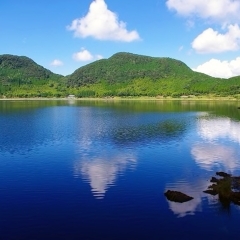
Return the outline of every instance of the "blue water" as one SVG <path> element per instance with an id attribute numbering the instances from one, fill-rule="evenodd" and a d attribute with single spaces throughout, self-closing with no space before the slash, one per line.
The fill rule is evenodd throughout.
<path id="1" fill-rule="evenodd" d="M 218 171 L 225 171 L 234 175 L 240 175 L 240 111 L 236 102 L 232 103 L 160 101 L 156 102 L 123 102 L 45 101 L 0 101 L 0 239 L 177 239 L 224 239 L 228 238 L 237 239 L 240 233 L 240 207 L 235 205 L 223 206 L 216 197 L 202 193 L 210 184 L 209 180 Z M 168 201 L 163 194 L 168 189 L 181 191 L 193 197 L 192 201 L 180 204 Z"/>

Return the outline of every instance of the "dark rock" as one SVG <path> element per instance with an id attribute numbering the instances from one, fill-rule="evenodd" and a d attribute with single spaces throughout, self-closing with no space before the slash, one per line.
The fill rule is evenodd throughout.
<path id="1" fill-rule="evenodd" d="M 235 190 L 236 189 L 240 191 L 240 177 L 232 177 L 232 186 Z"/>
<path id="2" fill-rule="evenodd" d="M 189 201 L 193 199 L 193 197 L 191 197 L 181 192 L 168 190 L 168 191 L 164 193 L 164 194 L 170 202 L 171 201 L 181 203 Z"/>
<path id="3" fill-rule="evenodd" d="M 209 186 L 208 185 L 208 189 L 216 190 L 217 192 L 218 186 L 217 184 L 213 184 Z"/>
<path id="4" fill-rule="evenodd" d="M 232 175 L 222 172 L 217 172 L 216 174 L 221 177 L 223 178 L 219 179 L 218 179 L 214 177 L 211 178 L 211 182 L 215 182 L 207 188 L 209 189 L 203 192 L 209 194 L 213 195 L 217 195 L 218 194 L 219 199 L 223 206 L 229 206 L 231 202 L 237 205 L 240 205 L 240 177 L 230 176 Z M 237 192 L 233 190 L 238 190 Z"/>
<path id="5" fill-rule="evenodd" d="M 218 194 L 219 193 L 215 190 L 209 189 L 202 192 L 212 195 L 214 195 L 214 196 Z"/>
<path id="6" fill-rule="evenodd" d="M 210 181 L 210 182 L 214 183 L 218 183 L 219 181 L 220 180 L 215 177 L 212 177 Z"/>
<path id="7" fill-rule="evenodd" d="M 240 192 L 232 192 L 230 198 L 233 203 L 237 205 L 240 205 Z"/>
<path id="8" fill-rule="evenodd" d="M 217 175 L 221 177 L 225 177 L 223 178 L 227 177 L 231 177 L 231 174 L 230 174 L 223 172 L 216 172 L 216 176 Z"/>

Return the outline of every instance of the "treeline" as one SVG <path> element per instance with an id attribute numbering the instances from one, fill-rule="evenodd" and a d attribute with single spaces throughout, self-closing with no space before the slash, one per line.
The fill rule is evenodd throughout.
<path id="1" fill-rule="evenodd" d="M 237 98 L 240 96 L 240 79 L 221 80 L 217 79 L 210 81 L 198 81 L 194 80 L 186 81 L 181 81 L 181 79 L 171 79 L 154 81 L 150 79 L 137 79 L 133 80 L 128 83 L 118 83 L 110 86 L 105 80 L 98 83 L 85 85 L 80 87 L 74 87 L 68 86 L 64 83 L 52 82 L 54 81 L 43 82 L 37 85 L 31 84 L 24 84 L 20 86 L 13 85 L 5 86 L 0 86 L 0 95 L 8 97 L 60 97 L 66 97 L 72 94 L 79 98 L 94 97 L 112 97 L 116 96 L 123 97 L 133 96 L 131 97 L 141 96 L 158 97 L 156 96 L 168 97 L 168 96 L 177 98 L 184 96 L 193 96 L 207 95 L 211 94 L 217 96 L 233 96 Z"/>
<path id="2" fill-rule="evenodd" d="M 0 56 L 0 97 L 17 97 L 21 98 L 34 97 L 65 97 L 73 93 L 78 98 L 93 97 L 110 97 L 117 96 L 121 97 L 136 96 L 144 96 L 155 97 L 159 96 L 166 97 L 196 96 L 203 95 L 227 96 L 231 95 L 237 98 L 240 96 L 240 77 L 225 79 L 214 78 L 203 74 L 192 71 L 190 68 L 180 61 L 168 58 L 156 58 L 127 53 L 118 53 L 107 59 L 100 60 L 80 68 L 70 75 L 65 77 L 55 74 L 40 66 L 30 59 L 26 57 L 20 57 L 9 55 L 4 55 Z"/>

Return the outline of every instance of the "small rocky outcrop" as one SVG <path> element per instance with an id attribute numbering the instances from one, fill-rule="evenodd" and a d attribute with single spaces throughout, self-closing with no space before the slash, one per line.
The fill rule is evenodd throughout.
<path id="1" fill-rule="evenodd" d="M 226 173 L 222 172 L 217 172 L 216 175 L 222 177 L 219 179 L 215 177 L 212 177 L 210 181 L 212 184 L 208 188 L 206 191 L 202 191 L 205 193 L 213 195 L 217 195 L 218 194 L 220 202 L 224 204 L 224 205 L 228 205 L 232 202 L 237 205 L 240 205 L 240 177 L 236 177 Z"/>
<path id="2" fill-rule="evenodd" d="M 231 174 L 230 174 L 223 172 L 216 172 L 216 175 L 221 177 L 225 177 L 223 178 L 227 177 L 231 177 Z"/>
<path id="3" fill-rule="evenodd" d="M 170 202 L 171 201 L 181 203 L 189 201 L 193 199 L 194 198 L 183 193 L 178 191 L 174 191 L 168 190 L 168 191 L 164 193 L 164 194 Z"/>

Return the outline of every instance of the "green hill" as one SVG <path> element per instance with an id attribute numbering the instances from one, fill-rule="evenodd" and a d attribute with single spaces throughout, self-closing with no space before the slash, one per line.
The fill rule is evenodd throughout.
<path id="1" fill-rule="evenodd" d="M 118 53 L 107 59 L 99 60 L 78 69 L 72 74 L 65 77 L 55 74 L 39 65 L 29 58 L 10 55 L 4 55 L 0 56 L 0 96 L 15 97 L 64 97 L 70 94 L 74 94 L 79 97 L 130 96 L 168 96 L 175 97 L 194 95 L 233 96 L 240 99 L 240 76 L 227 79 L 214 78 L 201 73 L 195 72 L 182 62 L 171 58 L 162 58 L 145 56 L 128 53 Z"/>
<path id="2" fill-rule="evenodd" d="M 159 95 L 170 96 L 205 94 L 218 91 L 215 85 L 221 85 L 223 81 L 204 74 L 195 72 L 182 62 L 171 58 L 165 58 L 151 57 L 128 53 L 118 53 L 107 59 L 103 59 L 92 63 L 78 69 L 72 74 L 66 77 L 66 81 L 67 85 L 73 88 L 80 87 L 79 96 L 107 96 L 111 95 L 116 96 L 155 96 Z"/>
<path id="3" fill-rule="evenodd" d="M 5 78 L 5 80 L 10 82 L 15 80 L 16 79 L 21 78 L 22 81 L 29 80 L 44 80 L 48 79 L 52 77 L 56 77 L 56 74 L 55 74 L 39 65 L 29 58 L 24 56 L 5 55 L 1 55 L 0 58 L 0 75 L 1 79 Z"/>
<path id="4" fill-rule="evenodd" d="M 74 86 L 80 86 L 91 83 L 89 84 L 97 83 L 103 80 L 110 84 L 128 82 L 135 79 L 150 78 L 148 79 L 155 80 L 166 79 L 174 77 L 181 78 L 187 78 L 195 76 L 201 77 L 205 78 L 206 76 L 202 74 L 197 74 L 192 71 L 187 65 L 180 61 L 174 59 L 168 58 L 163 58 L 151 57 L 139 55 L 128 53 L 118 53 L 107 59 L 103 59 L 87 65 L 78 69 L 72 74 L 67 77 L 67 81 L 69 85 Z"/>
<path id="5" fill-rule="evenodd" d="M 25 96 L 29 93 L 34 92 L 34 88 L 36 93 L 34 96 L 44 91 L 43 87 L 52 82 L 55 82 L 63 77 L 53 73 L 49 70 L 39 65 L 29 58 L 24 56 L 18 56 L 6 54 L 4 55 L 0 55 L 0 95 L 7 93 L 8 96 L 21 94 L 23 91 Z M 41 91 L 38 89 L 41 88 Z"/>

